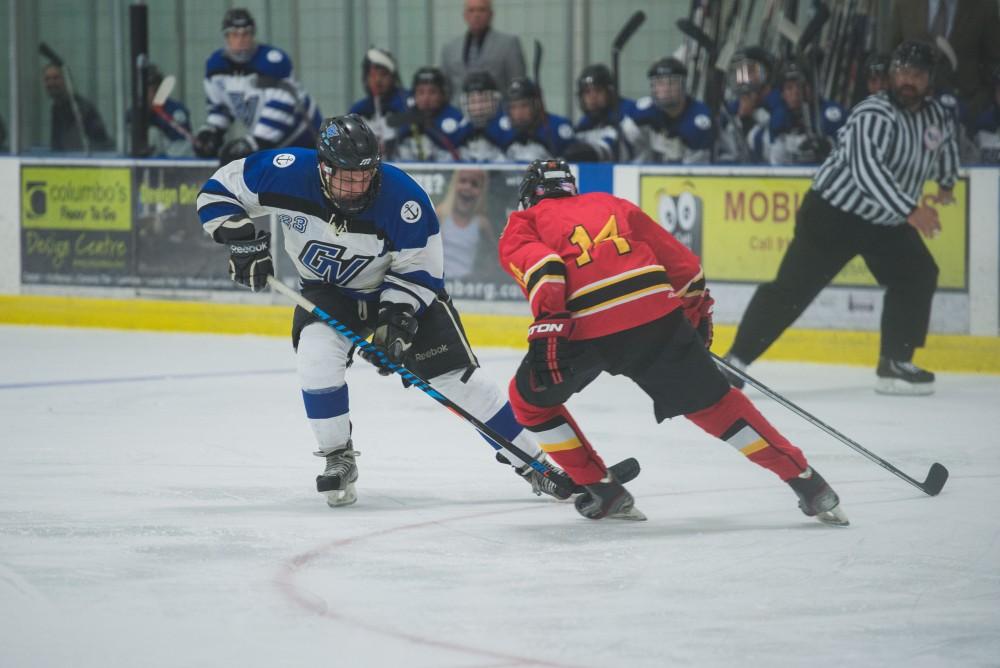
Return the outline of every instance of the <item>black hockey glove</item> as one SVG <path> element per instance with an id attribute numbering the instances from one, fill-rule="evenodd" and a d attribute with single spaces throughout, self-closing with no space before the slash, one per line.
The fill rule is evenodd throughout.
<path id="1" fill-rule="evenodd" d="M 386 361 L 395 364 L 401 364 L 406 352 L 411 346 L 419 325 L 412 306 L 405 304 L 386 303 L 381 305 L 378 321 L 372 340 L 372 346 L 383 355 L 380 355 L 370 349 L 362 351 L 362 357 L 377 367 L 380 374 L 386 376 L 390 375 L 394 372 L 385 365 Z"/>
<path id="2" fill-rule="evenodd" d="M 205 158 L 214 158 L 218 156 L 222 142 L 223 134 L 215 128 L 207 127 L 198 131 L 194 138 L 193 143 L 194 152 L 198 157 Z"/>
<path id="3" fill-rule="evenodd" d="M 255 239 L 228 242 L 229 249 L 231 254 L 229 262 L 229 276 L 235 282 L 249 288 L 255 293 L 266 289 L 268 277 L 274 275 L 274 269 L 270 251 L 270 233 L 265 231 L 258 231 Z"/>
<path id="4" fill-rule="evenodd" d="M 822 163 L 829 154 L 832 148 L 832 144 L 827 137 L 819 135 L 809 135 L 799 147 L 805 162 L 814 163 Z"/>
<path id="5" fill-rule="evenodd" d="M 219 156 L 220 166 L 224 166 L 230 162 L 246 157 L 259 149 L 258 143 L 253 137 L 248 135 L 248 136 L 236 138 L 224 144 L 219 151 Z"/>
<path id="6" fill-rule="evenodd" d="M 573 326 L 569 312 L 540 315 L 529 329 L 528 335 L 529 347 L 529 357 L 536 389 L 545 389 L 565 382 L 573 372 L 573 366 L 579 354 L 569 339 Z"/>

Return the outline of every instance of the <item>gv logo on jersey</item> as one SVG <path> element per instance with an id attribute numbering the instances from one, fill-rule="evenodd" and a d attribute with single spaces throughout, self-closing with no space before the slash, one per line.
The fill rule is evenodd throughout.
<path id="1" fill-rule="evenodd" d="M 245 98 L 242 92 L 232 92 L 228 94 L 230 105 L 233 110 L 234 114 L 243 124 L 252 129 L 256 116 L 257 108 L 259 101 L 258 97 Z"/>
<path id="2" fill-rule="evenodd" d="M 299 259 L 304 266 L 329 283 L 341 285 L 347 284 L 375 259 L 371 256 L 354 256 L 350 258 L 343 257 L 347 249 L 343 246 L 313 240 L 307 243 L 300 254 Z"/>

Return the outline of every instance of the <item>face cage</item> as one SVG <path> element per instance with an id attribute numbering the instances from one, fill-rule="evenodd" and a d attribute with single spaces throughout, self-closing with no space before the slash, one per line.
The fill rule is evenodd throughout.
<path id="1" fill-rule="evenodd" d="M 675 108 L 683 103 L 685 99 L 685 77 L 681 75 L 658 75 L 650 78 L 650 88 L 651 96 L 656 106 L 662 109 Z"/>
<path id="2" fill-rule="evenodd" d="M 462 94 L 460 102 L 463 111 L 473 125 L 478 128 L 484 127 L 496 116 L 500 106 L 501 96 L 499 91 L 474 91 Z"/>
<path id="3" fill-rule="evenodd" d="M 729 87 L 737 94 L 743 94 L 756 92 L 762 89 L 767 81 L 767 71 L 765 66 L 759 62 L 750 60 L 742 60 L 734 63 L 730 69 L 729 76 Z"/>
<path id="4" fill-rule="evenodd" d="M 537 98 L 528 98 L 517 100 L 509 100 L 507 103 L 507 113 L 513 127 L 516 131 L 525 132 L 529 131 L 539 123 L 541 119 L 541 109 L 542 111 L 541 101 Z M 515 121 L 510 111 L 511 105 L 516 103 L 526 103 L 530 105 L 531 111 L 531 117 L 529 121 L 525 122 Z"/>
<path id="5" fill-rule="evenodd" d="M 252 40 L 250 47 L 244 50 L 231 50 L 228 46 L 224 46 L 224 51 L 229 59 L 237 63 L 243 64 L 249 61 L 255 52 L 256 48 L 256 41 Z M 249 33 L 250 37 L 255 37 L 255 28 L 228 28 L 223 31 L 224 41 L 226 35 L 236 32 L 242 32 Z"/>
<path id="6" fill-rule="evenodd" d="M 318 164 L 323 195 L 343 214 L 355 214 L 365 210 L 375 198 L 379 185 L 379 169 L 378 165 L 371 168 L 358 170 L 337 169 L 321 161 Z M 366 174 L 371 174 L 368 187 L 362 192 L 346 197 L 335 194 L 335 190 L 342 190 L 344 183 L 364 183 Z M 338 183 L 334 183 L 336 176 Z"/>

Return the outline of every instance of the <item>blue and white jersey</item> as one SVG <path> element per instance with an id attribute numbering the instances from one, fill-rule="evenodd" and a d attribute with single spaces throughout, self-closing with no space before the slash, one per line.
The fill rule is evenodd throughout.
<path id="1" fill-rule="evenodd" d="M 261 151 L 222 167 L 206 182 L 197 199 L 198 213 L 205 231 L 210 235 L 230 218 L 256 217 L 274 214 L 283 227 L 284 245 L 299 274 L 303 285 L 327 283 L 334 285 L 354 299 L 411 305 L 419 314 L 444 290 L 442 243 L 437 215 L 425 191 L 401 169 L 383 163 L 379 190 L 373 202 L 362 213 L 346 218 L 333 209 L 322 194 L 315 150 L 294 148 Z"/>
<path id="2" fill-rule="evenodd" d="M 521 132 L 515 129 L 509 117 L 505 114 L 498 119 L 496 126 L 497 136 L 508 160 L 519 162 L 528 162 L 542 158 L 562 156 L 575 137 L 571 122 L 567 118 L 547 112 L 542 115 L 542 121 L 530 132 Z"/>
<path id="3" fill-rule="evenodd" d="M 435 162 L 447 162 L 460 160 L 457 145 L 461 143 L 463 116 L 458 109 L 450 105 L 446 105 L 434 117 L 426 121 L 421 125 L 402 125 L 397 129 L 394 159 L 404 161 Z M 422 120 L 423 116 L 414 109 L 409 113 Z"/>
<path id="4" fill-rule="evenodd" d="M 376 100 L 371 94 L 355 102 L 350 108 L 348 112 L 360 115 L 367 120 L 368 124 L 383 146 L 394 140 L 397 135 L 396 129 L 388 125 L 388 117 L 393 114 L 405 113 L 408 109 L 407 102 L 409 95 L 405 89 L 395 88 L 389 93 Z"/>
<path id="5" fill-rule="evenodd" d="M 576 139 L 593 147 L 601 161 L 625 161 L 629 160 L 633 152 L 631 145 L 623 135 L 621 128 L 623 121 L 636 113 L 635 101 L 621 97 L 616 108 L 602 118 L 595 119 L 588 115 L 583 115 L 574 128 Z"/>
<path id="6" fill-rule="evenodd" d="M 696 164 L 709 162 L 713 136 L 711 115 L 707 106 L 701 101 L 688 97 L 685 102 L 684 109 L 678 117 L 673 118 L 655 104 L 649 95 L 636 100 L 635 110 L 623 124 L 624 135 L 637 150 L 636 162 L 644 163 L 673 163 Z"/>
<path id="7" fill-rule="evenodd" d="M 476 127 L 465 117 L 459 129 L 458 148 L 460 160 L 464 162 L 485 163 L 505 162 L 506 158 L 503 146 L 504 134 L 500 129 L 500 119 L 503 113 L 498 110 L 497 115 L 484 127 Z"/>
<path id="8" fill-rule="evenodd" d="M 793 164 L 814 164 L 822 161 L 823 156 L 817 155 L 809 138 L 809 127 L 802 113 L 793 112 L 783 100 L 779 99 L 772 109 L 768 125 L 754 134 L 753 141 L 755 152 L 763 161 L 774 165 Z M 812 127 L 816 129 L 814 133 L 828 138 L 831 143 L 835 141 L 839 130 L 845 125 L 848 116 L 843 107 L 832 101 L 821 99 L 818 128 L 813 118 Z M 803 108 L 803 112 L 808 113 L 808 108 Z"/>
<path id="9" fill-rule="evenodd" d="M 216 51 L 207 59 L 204 83 L 208 115 L 206 124 L 224 133 L 235 120 L 241 122 L 262 147 L 313 146 L 322 117 L 316 104 L 292 75 L 292 62 L 285 52 L 269 45 L 259 44 L 252 58 L 247 63 L 237 63 L 229 59 L 222 48 Z"/>

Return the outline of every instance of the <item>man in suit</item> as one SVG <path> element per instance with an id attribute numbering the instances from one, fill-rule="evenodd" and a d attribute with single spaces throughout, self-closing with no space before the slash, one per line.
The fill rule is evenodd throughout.
<path id="1" fill-rule="evenodd" d="M 948 40 L 957 58 L 957 70 L 946 74 L 937 83 L 946 87 L 961 100 L 970 105 L 975 112 L 988 105 L 991 95 L 989 64 L 1000 60 L 1000 14 L 996 0 L 894 0 L 891 22 L 891 49 L 906 40 L 920 40 L 934 43 L 938 35 Z"/>
<path id="2" fill-rule="evenodd" d="M 493 14 L 491 0 L 465 0 L 463 16 L 468 27 L 466 34 L 449 42 L 442 48 L 441 67 L 450 82 L 452 91 L 460 91 L 466 75 L 469 71 L 485 70 L 493 76 L 500 90 L 505 91 L 513 79 L 525 76 L 525 63 L 520 41 L 517 36 L 499 32 L 491 28 Z"/>

